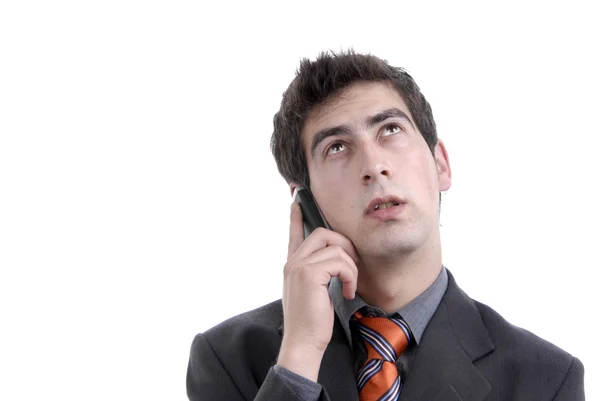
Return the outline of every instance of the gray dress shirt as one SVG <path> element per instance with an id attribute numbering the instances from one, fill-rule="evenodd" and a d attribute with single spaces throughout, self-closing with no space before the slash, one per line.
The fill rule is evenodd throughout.
<path id="1" fill-rule="evenodd" d="M 332 279 L 329 286 L 329 292 L 334 305 L 335 313 L 342 324 L 350 345 L 355 362 L 354 369 L 357 374 L 366 361 L 367 353 L 363 340 L 350 323 L 352 315 L 360 309 L 364 312 L 377 316 L 395 317 L 399 316 L 406 321 L 413 335 L 413 339 L 405 351 L 401 354 L 396 363 L 401 377 L 407 377 L 413 359 L 423 334 L 430 320 L 437 308 L 447 288 L 448 280 L 446 269 L 442 266 L 441 272 L 431 286 L 416 298 L 403 308 L 392 314 L 386 314 L 380 309 L 369 305 L 357 294 L 353 300 L 346 299 L 343 295 L 341 282 L 336 278 Z M 274 372 L 282 377 L 304 401 L 317 401 L 322 391 L 322 385 L 275 364 Z"/>

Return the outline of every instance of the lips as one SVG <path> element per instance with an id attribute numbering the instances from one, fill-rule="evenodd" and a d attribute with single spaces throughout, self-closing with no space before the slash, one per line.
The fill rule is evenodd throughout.
<path id="1" fill-rule="evenodd" d="M 387 195 L 389 196 L 380 197 L 373 199 L 369 204 L 365 210 L 365 214 L 369 214 L 375 211 L 379 210 L 383 210 L 389 207 L 396 206 L 405 203 L 403 200 L 398 197 L 391 195 Z"/>

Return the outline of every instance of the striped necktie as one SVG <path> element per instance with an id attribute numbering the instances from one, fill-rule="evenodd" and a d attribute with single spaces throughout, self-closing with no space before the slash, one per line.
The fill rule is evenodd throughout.
<path id="1" fill-rule="evenodd" d="M 363 316 L 359 311 L 353 315 L 357 327 L 364 341 L 368 352 L 367 361 L 358 373 L 357 381 L 360 401 L 397 401 L 402 389 L 402 383 L 396 365 L 396 361 L 409 344 L 411 337 L 410 329 L 405 321 L 399 318 L 373 317 Z"/>

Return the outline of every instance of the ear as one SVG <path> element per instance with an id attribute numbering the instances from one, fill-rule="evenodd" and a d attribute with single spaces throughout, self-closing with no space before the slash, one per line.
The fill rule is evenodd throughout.
<path id="1" fill-rule="evenodd" d="M 451 170 L 448 155 L 444 143 L 439 139 L 434 149 L 434 157 L 437 169 L 440 189 L 439 187 L 439 191 L 444 191 L 448 190 L 451 186 Z"/>
<path id="2" fill-rule="evenodd" d="M 300 187 L 298 186 L 302 186 L 299 184 L 294 182 L 290 182 L 289 184 L 290 186 L 290 192 L 291 196 L 293 196 L 295 188 Z"/>

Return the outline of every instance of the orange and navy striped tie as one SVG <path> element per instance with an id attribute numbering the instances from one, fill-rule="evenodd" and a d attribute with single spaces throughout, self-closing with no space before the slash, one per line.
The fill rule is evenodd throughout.
<path id="1" fill-rule="evenodd" d="M 406 322 L 399 318 L 371 317 L 363 316 L 360 312 L 356 312 L 353 317 L 357 327 L 362 336 L 368 352 L 367 361 L 359 372 L 357 378 L 360 401 L 397 401 L 403 386 L 396 365 L 396 360 L 407 347 L 411 338 L 411 332 Z"/>

